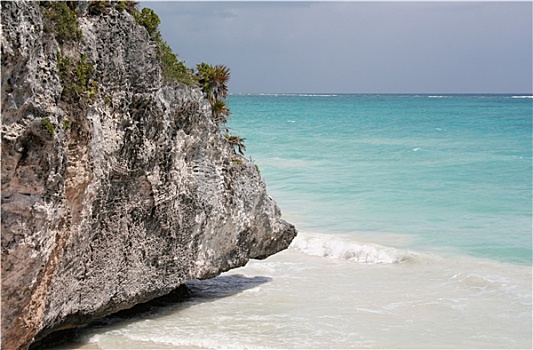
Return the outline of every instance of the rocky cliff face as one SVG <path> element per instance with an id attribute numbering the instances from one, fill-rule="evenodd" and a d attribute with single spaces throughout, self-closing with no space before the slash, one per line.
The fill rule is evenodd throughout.
<path id="1" fill-rule="evenodd" d="M 83 3 L 78 4 L 78 22 L 81 38 L 60 43 L 51 31 L 46 29 L 42 9 L 36 2 L 2 2 L 2 75 L 2 131 L 1 135 L 2 219 L 2 349 L 26 348 L 33 341 L 55 330 L 73 327 L 165 294 L 190 279 L 211 277 L 232 268 L 244 265 L 251 258 L 263 258 L 286 248 L 296 233 L 295 228 L 281 219 L 279 209 L 267 193 L 264 183 L 254 165 L 237 155 L 221 135 L 217 124 L 211 119 L 210 106 L 200 90 L 177 84 L 164 85 L 156 47 L 144 27 L 138 25 L 129 13 L 110 8 L 100 15 L 91 15 Z M 90 75 L 83 90 L 69 96 L 62 70 L 68 62 L 79 75 Z"/>

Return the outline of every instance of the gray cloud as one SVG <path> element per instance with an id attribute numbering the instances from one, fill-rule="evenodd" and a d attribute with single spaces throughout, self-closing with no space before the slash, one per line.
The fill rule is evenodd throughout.
<path id="1" fill-rule="evenodd" d="M 532 3 L 526 2 L 255 2 L 142 2 L 157 12 L 162 21 L 160 28 L 164 38 L 190 67 L 203 61 L 215 64 L 226 64 L 233 70 L 230 91 L 235 92 L 397 92 L 401 93 L 442 92 L 532 92 Z"/>

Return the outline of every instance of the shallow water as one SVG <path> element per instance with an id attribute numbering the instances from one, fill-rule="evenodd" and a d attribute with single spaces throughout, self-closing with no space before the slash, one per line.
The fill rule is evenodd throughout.
<path id="1" fill-rule="evenodd" d="M 247 266 L 206 281 L 192 281 L 189 286 L 193 292 L 193 298 L 186 302 L 158 310 L 139 319 L 88 332 L 85 339 L 105 349 L 127 348 L 138 342 L 150 342 L 164 346 L 193 346 L 211 348 L 497 348 L 531 348 L 531 268 L 468 257 L 405 251 L 370 244 L 372 254 L 382 263 L 361 263 L 356 254 L 343 254 L 342 249 L 349 250 L 364 243 L 352 241 L 352 236 L 330 241 L 321 235 L 302 234 L 289 250 L 263 261 L 252 261 Z M 324 240 L 324 255 L 320 256 L 317 242 L 309 245 L 310 240 Z"/>

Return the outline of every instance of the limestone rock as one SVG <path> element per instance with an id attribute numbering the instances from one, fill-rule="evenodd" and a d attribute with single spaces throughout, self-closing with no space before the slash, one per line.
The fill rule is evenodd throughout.
<path id="1" fill-rule="evenodd" d="M 2 262 L 2 349 L 25 349 L 33 341 L 55 330 L 73 327 L 165 294 L 192 278 L 208 278 L 246 263 L 250 258 L 264 258 L 286 248 L 297 233 L 295 228 L 281 219 L 280 210 L 267 193 L 265 184 L 253 164 L 237 155 L 221 135 L 218 125 L 211 118 L 210 106 L 200 90 L 179 84 L 164 85 L 155 44 L 144 27 L 137 25 L 130 13 L 111 10 L 99 15 L 91 15 L 83 3 L 77 21 L 82 33 L 82 40 L 59 45 L 53 34 L 46 30 L 42 10 L 36 2 L 1 2 L 2 12 L 2 131 L 1 167 L 2 185 Z M 76 61 L 82 54 L 94 68 L 92 79 L 99 87 L 92 97 L 66 103 L 58 67 L 58 51 Z"/>

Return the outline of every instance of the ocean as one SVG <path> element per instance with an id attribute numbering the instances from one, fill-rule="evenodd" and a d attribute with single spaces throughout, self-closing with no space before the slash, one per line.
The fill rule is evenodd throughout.
<path id="1" fill-rule="evenodd" d="M 532 134 L 533 100 L 529 95 L 403 95 L 285 94 L 230 95 L 227 101 L 232 113 L 228 127 L 231 133 L 246 138 L 246 157 L 256 163 L 285 219 L 297 226 L 299 233 L 289 249 L 262 261 L 255 261 L 210 280 L 189 282 L 192 297 L 183 303 L 155 308 L 150 312 L 119 323 L 110 318 L 106 325 L 81 330 L 78 340 L 105 349 L 200 347 L 222 349 L 291 348 L 532 348 Z"/>

